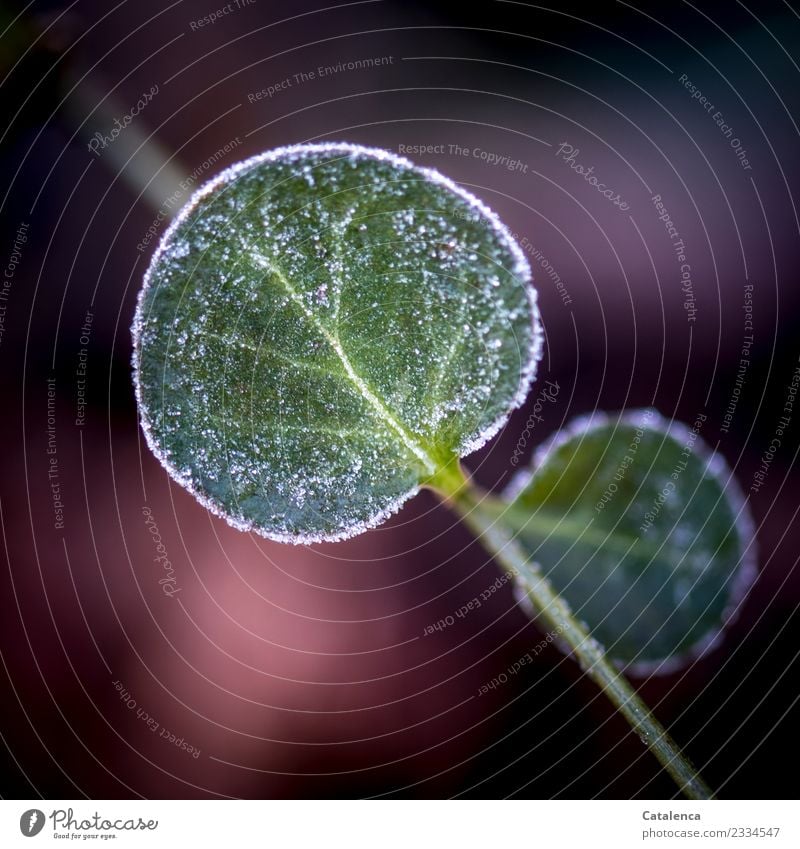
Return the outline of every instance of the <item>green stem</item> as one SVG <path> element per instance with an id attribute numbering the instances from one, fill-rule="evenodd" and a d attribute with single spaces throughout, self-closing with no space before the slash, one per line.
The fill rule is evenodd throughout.
<path id="1" fill-rule="evenodd" d="M 524 583 L 529 597 L 542 621 L 568 644 L 584 671 L 600 688 L 625 718 L 686 796 L 693 799 L 710 799 L 713 794 L 700 775 L 623 675 L 616 669 L 600 645 L 573 615 L 569 606 L 555 590 L 536 564 L 532 563 L 510 529 L 505 526 L 496 498 L 480 491 L 469 482 L 455 463 L 451 463 L 428 483 L 474 532 L 483 546 L 507 572 Z"/>

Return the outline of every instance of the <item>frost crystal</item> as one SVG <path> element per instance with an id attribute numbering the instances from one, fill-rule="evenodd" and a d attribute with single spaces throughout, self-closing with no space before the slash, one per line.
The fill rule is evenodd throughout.
<path id="1" fill-rule="evenodd" d="M 199 190 L 168 229 L 146 273 L 134 321 L 134 375 L 143 428 L 149 445 L 173 477 L 232 525 L 282 541 L 305 542 L 340 539 L 372 527 L 393 512 L 446 461 L 476 449 L 497 431 L 528 391 L 541 350 L 541 333 L 528 264 L 508 231 L 484 204 L 439 174 L 382 151 L 342 143 L 281 148 L 234 165 Z"/>

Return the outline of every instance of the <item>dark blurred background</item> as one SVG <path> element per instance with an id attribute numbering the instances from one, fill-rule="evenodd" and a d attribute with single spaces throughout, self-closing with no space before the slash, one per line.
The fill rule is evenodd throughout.
<path id="1" fill-rule="evenodd" d="M 495 581 L 499 571 L 445 509 L 424 493 L 378 530 L 337 545 L 284 546 L 231 530 L 169 480 L 140 438 L 130 377 L 130 324 L 142 273 L 168 220 L 198 184 L 233 162 L 279 144 L 342 139 L 404 152 L 406 146 L 437 145 L 439 153 L 410 155 L 461 182 L 493 207 L 528 248 L 548 339 L 539 379 L 558 381 L 561 390 L 533 431 L 526 455 L 576 414 L 649 405 L 686 422 L 707 414 L 701 436 L 724 455 L 749 498 L 757 527 L 760 575 L 721 646 L 683 672 L 635 683 L 722 797 L 792 797 L 798 785 L 776 766 L 797 757 L 799 546 L 798 405 L 757 491 L 749 489 L 775 436 L 800 352 L 800 222 L 797 210 L 800 28 L 797 4 L 778 2 L 425 3 L 409 2 L 137 2 L 4 3 L 0 5 L 2 170 L 0 336 L 3 567 L 0 571 L 0 794 L 5 797 L 358 797 L 365 796 L 672 797 L 674 788 L 642 745 L 573 663 L 551 647 L 504 686 L 478 698 L 477 691 L 542 639 L 504 586 L 483 606 L 439 633 L 423 634 Z M 465 463 L 486 487 L 502 487 L 532 404 L 515 413 L 502 434 Z M 142 508 L 149 507 L 173 566 L 178 594 L 166 596 Z M 658 194 L 685 245 L 691 287 L 683 289 L 679 264 L 653 198 Z M 617 193 L 629 209 L 612 204 L 570 167 L 562 145 Z M 747 302 L 753 318 L 750 365 L 740 369 Z M 513 170 L 481 159 L 481 151 L 519 161 Z"/>

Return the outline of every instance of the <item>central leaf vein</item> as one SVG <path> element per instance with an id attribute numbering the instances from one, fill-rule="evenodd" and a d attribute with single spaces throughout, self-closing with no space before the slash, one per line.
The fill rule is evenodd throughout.
<path id="1" fill-rule="evenodd" d="M 365 401 L 373 408 L 379 419 L 398 435 L 404 446 L 422 462 L 429 474 L 434 474 L 437 470 L 437 464 L 424 448 L 418 443 L 383 401 L 370 387 L 353 366 L 338 337 L 329 331 L 296 290 L 281 270 L 261 254 L 254 252 L 252 257 L 260 267 L 274 275 L 280 282 L 293 302 L 296 303 L 337 355 L 348 377 Z"/>

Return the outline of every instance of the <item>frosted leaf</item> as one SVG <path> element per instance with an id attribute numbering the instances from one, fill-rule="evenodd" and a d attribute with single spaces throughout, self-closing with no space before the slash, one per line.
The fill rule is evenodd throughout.
<path id="1" fill-rule="evenodd" d="M 541 351 L 541 333 L 528 264 L 508 231 L 485 205 L 441 175 L 383 151 L 342 144 L 285 147 L 236 164 L 199 189 L 166 233 L 146 272 L 134 323 L 134 375 L 142 425 L 150 447 L 175 479 L 231 524 L 281 541 L 304 542 L 345 538 L 381 522 L 454 458 L 476 449 L 497 432 L 527 393 Z"/>
<path id="2" fill-rule="evenodd" d="M 755 577 L 754 530 L 748 507 L 725 461 L 706 447 L 695 429 L 668 422 L 652 410 L 641 410 L 614 418 L 598 415 L 576 422 L 537 454 L 531 468 L 518 474 L 504 495 L 503 521 L 514 526 L 518 539 L 594 636 L 604 644 L 610 656 L 638 672 L 669 671 L 712 646 Z"/>

